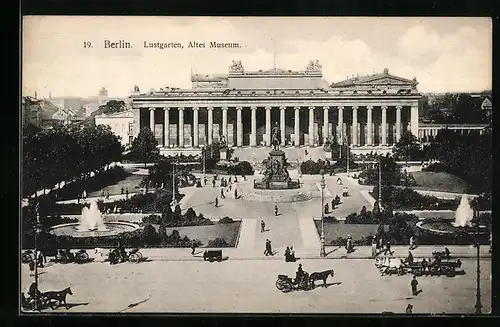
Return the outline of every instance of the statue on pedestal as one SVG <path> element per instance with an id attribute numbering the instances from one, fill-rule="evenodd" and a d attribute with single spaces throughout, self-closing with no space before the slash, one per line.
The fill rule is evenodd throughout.
<path id="1" fill-rule="evenodd" d="M 273 126 L 271 135 L 272 135 L 271 139 L 271 143 L 274 149 L 275 150 L 279 150 L 279 146 L 281 142 L 280 137 L 280 129 L 277 122 L 276 121 L 274 126 Z"/>

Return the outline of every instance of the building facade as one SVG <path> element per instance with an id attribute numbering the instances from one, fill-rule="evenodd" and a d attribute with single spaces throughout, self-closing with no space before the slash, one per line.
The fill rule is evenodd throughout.
<path id="1" fill-rule="evenodd" d="M 421 96 L 417 89 L 417 81 L 390 75 L 388 68 L 379 74 L 353 77 L 338 83 L 329 84 L 323 79 L 321 64 L 311 60 L 304 71 L 272 69 L 267 71 L 246 72 L 240 61 L 233 61 L 228 74 L 213 75 L 191 74 L 192 89 L 167 88 L 141 93 L 136 86 L 131 97 L 133 116 L 133 133 L 135 138 L 142 128 L 150 128 L 162 148 L 196 148 L 223 139 L 229 146 L 244 147 L 270 146 L 272 126 L 276 124 L 280 129 L 282 146 L 319 146 L 331 138 L 336 138 L 338 142 L 365 149 L 386 149 L 398 141 L 403 131 L 408 130 L 418 137 L 418 101 Z"/>
<path id="2" fill-rule="evenodd" d="M 133 137 L 133 114 L 131 110 L 126 111 L 105 115 L 107 114 L 95 115 L 95 125 L 106 125 L 110 127 L 112 132 L 116 135 L 120 137 L 121 142 L 124 146 L 128 146 L 132 143 Z"/>

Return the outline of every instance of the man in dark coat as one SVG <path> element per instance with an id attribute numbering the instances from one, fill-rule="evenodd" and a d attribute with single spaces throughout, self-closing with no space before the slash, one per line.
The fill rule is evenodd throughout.
<path id="1" fill-rule="evenodd" d="M 262 219 L 261 221 L 261 233 L 264 232 L 265 232 L 265 223 Z"/>
<path id="2" fill-rule="evenodd" d="M 413 278 L 410 284 L 411 285 L 412 293 L 414 296 L 418 295 L 417 287 L 418 283 L 417 279 L 416 281 L 416 276 L 413 276 Z"/>

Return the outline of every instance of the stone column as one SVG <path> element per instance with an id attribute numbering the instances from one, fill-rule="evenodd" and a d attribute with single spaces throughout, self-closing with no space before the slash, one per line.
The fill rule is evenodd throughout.
<path id="1" fill-rule="evenodd" d="M 329 120 L 329 107 L 325 107 L 327 106 L 323 107 L 324 112 L 322 113 L 324 114 L 323 121 L 323 144 L 326 143 L 327 140 L 329 135 L 329 130 L 328 126 Z"/>
<path id="2" fill-rule="evenodd" d="M 236 108 L 237 112 L 237 145 L 238 147 L 242 147 L 243 143 L 243 134 L 242 115 L 242 107 L 238 107 Z"/>
<path id="3" fill-rule="evenodd" d="M 134 140 L 138 135 L 140 130 L 141 123 L 140 119 L 141 115 L 140 115 L 142 108 L 133 108 L 133 136 Z"/>
<path id="4" fill-rule="evenodd" d="M 419 124 L 418 117 L 418 103 L 415 103 L 415 104 L 411 106 L 411 116 L 410 120 L 411 126 L 411 133 L 417 137 Z"/>
<path id="5" fill-rule="evenodd" d="M 396 109 L 396 142 L 398 142 L 400 140 L 401 136 L 401 111 L 402 107 L 401 106 L 397 106 Z"/>
<path id="6" fill-rule="evenodd" d="M 155 108 L 149 108 L 150 114 L 150 129 L 153 134 L 154 134 L 155 117 Z"/>
<path id="7" fill-rule="evenodd" d="M 224 139 L 227 145 L 228 140 L 227 131 L 227 113 L 228 107 L 222 107 L 222 134 Z"/>
<path id="8" fill-rule="evenodd" d="M 294 107 L 295 112 L 294 127 L 294 146 L 299 147 L 300 145 L 300 107 Z"/>
<path id="9" fill-rule="evenodd" d="M 369 146 L 373 146 L 372 131 L 373 124 L 372 119 L 372 111 L 373 107 L 371 106 L 367 106 L 367 145 Z"/>
<path id="10" fill-rule="evenodd" d="M 280 107 L 280 132 L 281 142 L 281 146 L 285 146 L 286 142 L 285 135 L 285 113 L 286 107 Z"/>
<path id="11" fill-rule="evenodd" d="M 170 137 L 169 132 L 170 131 L 169 124 L 169 112 L 170 108 L 169 107 L 165 107 L 164 110 L 164 136 L 165 140 L 164 142 L 164 146 L 168 148 L 170 144 L 169 142 Z"/>
<path id="12" fill-rule="evenodd" d="M 387 106 L 382 106 L 382 140 L 381 142 L 383 146 L 386 146 L 387 144 Z"/>
<path id="13" fill-rule="evenodd" d="M 358 117 L 357 112 L 358 108 L 357 106 L 353 106 L 352 109 L 353 113 L 352 111 L 352 145 L 354 146 L 358 146 L 357 130 L 358 124 Z"/>
<path id="14" fill-rule="evenodd" d="M 251 107 L 251 132 L 250 145 L 251 147 L 255 147 L 257 145 L 256 139 L 257 141 L 256 134 L 256 113 L 257 107 Z"/>
<path id="15" fill-rule="evenodd" d="M 197 107 L 193 107 L 193 136 L 194 138 L 193 143 L 193 147 L 197 148 L 199 145 L 199 140 L 198 121 L 198 114 L 199 108 Z"/>
<path id="16" fill-rule="evenodd" d="M 338 142 L 339 144 L 343 144 L 343 111 L 344 107 L 343 106 L 339 106 L 338 109 L 338 129 L 337 127 L 338 133 Z"/>
<path id="17" fill-rule="evenodd" d="M 178 108 L 179 112 L 179 143 L 178 141 L 179 147 L 184 147 L 184 116 L 183 118 L 184 107 L 180 107 Z"/>
<path id="18" fill-rule="evenodd" d="M 314 111 L 315 107 L 311 106 L 310 108 L 309 106 L 309 146 L 314 146 Z"/>
<path id="19" fill-rule="evenodd" d="M 266 114 L 266 138 L 265 143 L 266 141 L 266 146 L 271 146 L 271 107 L 267 106 L 266 108 L 265 106 Z"/>
<path id="20" fill-rule="evenodd" d="M 207 134 L 208 132 L 208 145 L 211 145 L 213 142 L 213 108 L 211 107 L 207 107 L 208 121 L 208 128 Z"/>

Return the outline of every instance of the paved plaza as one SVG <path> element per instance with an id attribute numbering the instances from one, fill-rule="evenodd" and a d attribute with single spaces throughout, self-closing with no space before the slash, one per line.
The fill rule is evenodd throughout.
<path id="1" fill-rule="evenodd" d="M 69 309 L 57 308 L 56 312 L 262 312 L 285 313 L 381 313 L 385 311 L 403 313 L 408 303 L 412 303 L 415 313 L 474 313 L 476 268 L 475 249 L 468 246 L 449 246 L 451 253 L 462 260 L 465 274 L 453 277 L 418 277 L 419 287 L 423 291 L 417 296 L 411 296 L 410 285 L 411 276 L 381 276 L 371 257 L 371 247 L 358 247 L 356 251 L 347 255 L 344 248 L 326 246 L 327 259 L 319 258 L 320 242 L 312 218 L 321 216 L 321 197 L 320 176 L 302 175 L 301 189 L 296 191 L 310 194 L 311 200 L 291 203 L 274 203 L 263 198 L 261 202 L 250 196 L 254 191 L 252 182 L 263 177 L 257 174 L 244 181 L 239 175 L 237 183 L 232 183 L 231 190 L 225 188 L 226 198 L 221 199 L 219 181 L 216 187 L 212 187 L 210 174 L 206 186 L 200 188 L 190 187 L 181 190 L 185 195 L 180 204 L 183 211 L 191 207 L 208 218 L 217 219 L 226 216 L 243 220 L 237 247 L 222 250 L 230 259 L 219 263 L 203 262 L 201 248 L 193 257 L 188 249 L 140 249 L 148 261 L 138 264 L 125 263 L 111 266 L 97 261 L 83 265 L 50 263 L 40 271 L 40 291 L 61 290 L 70 286 L 74 294 L 68 297 Z M 341 195 L 343 186 L 348 186 L 350 196 L 342 198 L 342 204 L 329 214 L 341 219 L 353 212 L 359 212 L 363 206 L 372 209 L 373 201 L 367 193 L 373 187 L 362 186 L 345 174 L 325 176 L 326 184 L 324 191 L 325 203 L 330 203 L 335 195 Z M 294 277 L 299 262 L 308 273 L 330 269 L 335 269 L 335 276 L 328 280 L 329 287 L 283 294 L 275 286 L 277 275 L 284 274 Z M 491 305 L 491 262 L 487 247 L 481 247 L 481 281 L 483 312 L 489 312 Z M 286 246 L 293 246 L 300 260 L 296 263 L 285 263 L 283 255 Z M 442 250 L 442 247 L 422 246 L 413 251 L 415 258 L 431 256 L 433 250 Z M 22 291 L 26 291 L 32 281 L 27 266 L 23 264 L 21 280 Z M 267 257 L 263 253 L 266 239 L 270 239 L 276 255 Z M 409 248 L 405 246 L 394 246 L 395 257 L 405 257 Z M 266 232 L 260 232 L 260 220 L 266 222 Z M 289 171 L 292 178 L 299 178 L 297 169 Z M 219 198 L 219 208 L 214 205 L 215 197 Z M 274 215 L 275 204 L 279 210 L 279 216 Z M 339 175 L 345 185 L 336 183 Z M 235 187 L 240 198 L 234 199 Z"/>
<path id="2" fill-rule="evenodd" d="M 475 301 L 475 260 L 463 259 L 463 265 L 466 275 L 451 277 L 418 277 L 419 287 L 423 291 L 417 296 L 412 296 L 410 288 L 411 275 L 401 276 L 381 276 L 373 260 L 362 259 L 334 260 L 301 260 L 296 263 L 286 263 L 282 260 L 230 260 L 212 263 L 200 261 L 154 261 L 137 264 L 125 263 L 112 266 L 106 263 L 52 265 L 42 269 L 40 277 L 40 291 L 61 290 L 70 286 L 74 295 L 68 295 L 69 309 L 57 308 L 57 312 L 206 312 L 340 313 L 381 313 L 385 311 L 403 313 L 408 303 L 413 305 L 415 313 L 473 313 Z M 277 275 L 284 274 L 294 277 L 299 262 L 308 273 L 334 268 L 335 275 L 327 281 L 328 288 L 319 287 L 313 290 L 282 293 L 275 286 Z M 482 272 L 481 281 L 483 312 L 488 312 L 491 307 L 491 260 L 482 260 L 481 265 Z M 22 291 L 26 290 L 31 280 L 28 268 L 23 264 L 22 273 Z"/>

